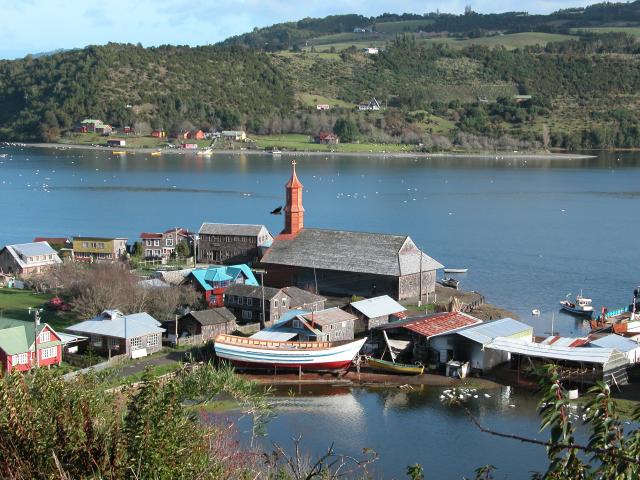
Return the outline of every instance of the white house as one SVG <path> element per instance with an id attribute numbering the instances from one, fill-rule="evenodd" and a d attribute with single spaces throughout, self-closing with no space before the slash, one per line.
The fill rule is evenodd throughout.
<path id="1" fill-rule="evenodd" d="M 358 106 L 358 110 L 363 111 L 376 111 L 381 110 L 381 106 L 379 102 L 378 102 L 376 98 L 374 98 L 368 103 L 363 103 L 359 105 Z"/>

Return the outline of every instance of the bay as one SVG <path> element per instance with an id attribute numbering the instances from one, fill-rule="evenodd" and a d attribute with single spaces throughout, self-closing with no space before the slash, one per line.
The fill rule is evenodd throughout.
<path id="1" fill-rule="evenodd" d="M 640 196 L 639 156 L 634 153 L 604 153 L 593 159 L 541 160 L 510 160 L 471 158 L 418 158 L 326 156 L 298 156 L 298 173 L 304 185 L 305 225 L 314 227 L 408 234 L 430 255 L 449 267 L 469 267 L 469 273 L 460 277 L 462 288 L 482 292 L 488 301 L 514 311 L 540 334 L 551 331 L 551 315 L 556 317 L 555 330 L 566 336 L 586 333 L 585 322 L 559 312 L 557 303 L 569 293 L 591 295 L 597 310 L 603 305 L 612 308 L 629 304 L 632 290 L 640 281 L 636 273 L 639 255 L 635 240 L 638 230 L 636 219 Z M 284 185 L 290 174 L 290 157 L 248 154 L 203 156 L 168 154 L 158 157 L 138 153 L 118 157 L 99 151 L 23 148 L 2 148 L 0 162 L 0 210 L 2 214 L 1 244 L 31 241 L 35 236 L 111 235 L 128 237 L 133 242 L 142 231 L 157 231 L 181 225 L 197 231 L 201 222 L 263 223 L 275 234 L 282 228 L 282 217 L 268 215 L 271 210 L 284 202 Z M 538 319 L 530 314 L 535 307 L 543 313 Z"/>

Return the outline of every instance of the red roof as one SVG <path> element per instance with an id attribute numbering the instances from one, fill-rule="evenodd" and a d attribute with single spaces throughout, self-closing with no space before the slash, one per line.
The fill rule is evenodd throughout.
<path id="1" fill-rule="evenodd" d="M 405 328 L 428 338 L 447 333 L 466 327 L 482 323 L 481 320 L 461 312 L 451 312 L 449 313 L 443 313 L 404 322 L 394 326 Z M 393 324 L 388 325 L 393 327 Z"/>
<path id="2" fill-rule="evenodd" d="M 62 237 L 34 237 L 36 238 L 32 241 L 35 242 L 47 242 L 50 244 L 65 244 L 69 242 L 68 238 Z"/>
<path id="3" fill-rule="evenodd" d="M 160 233 L 144 233 L 144 232 L 140 234 L 141 239 L 155 239 L 162 238 L 162 234 Z"/>

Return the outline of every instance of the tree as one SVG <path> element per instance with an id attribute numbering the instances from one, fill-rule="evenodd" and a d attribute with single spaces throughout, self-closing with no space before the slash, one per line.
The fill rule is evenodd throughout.
<path id="1" fill-rule="evenodd" d="M 358 127 L 356 123 L 352 118 L 348 117 L 349 118 L 341 118 L 337 120 L 333 128 L 333 132 L 340 137 L 340 141 L 347 143 L 353 142 L 358 139 L 359 133 Z"/>
<path id="2" fill-rule="evenodd" d="M 191 254 L 191 249 L 188 242 L 185 240 L 181 240 L 177 245 L 175 250 L 178 257 L 184 258 L 188 258 Z"/>

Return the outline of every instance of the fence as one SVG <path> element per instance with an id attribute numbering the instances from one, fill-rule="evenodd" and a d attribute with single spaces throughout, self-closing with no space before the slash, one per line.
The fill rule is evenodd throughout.
<path id="1" fill-rule="evenodd" d="M 68 373 L 63 376 L 64 379 L 72 379 L 78 375 L 79 375 L 93 371 L 93 372 L 97 372 L 101 371 L 118 364 L 121 363 L 129 357 L 125 354 L 120 354 L 122 355 L 113 356 L 108 360 Z M 63 360 L 68 362 L 72 364 L 74 363 L 69 362 L 69 356 L 78 357 L 82 357 L 82 355 L 78 355 L 74 354 L 64 353 L 63 356 Z"/>

